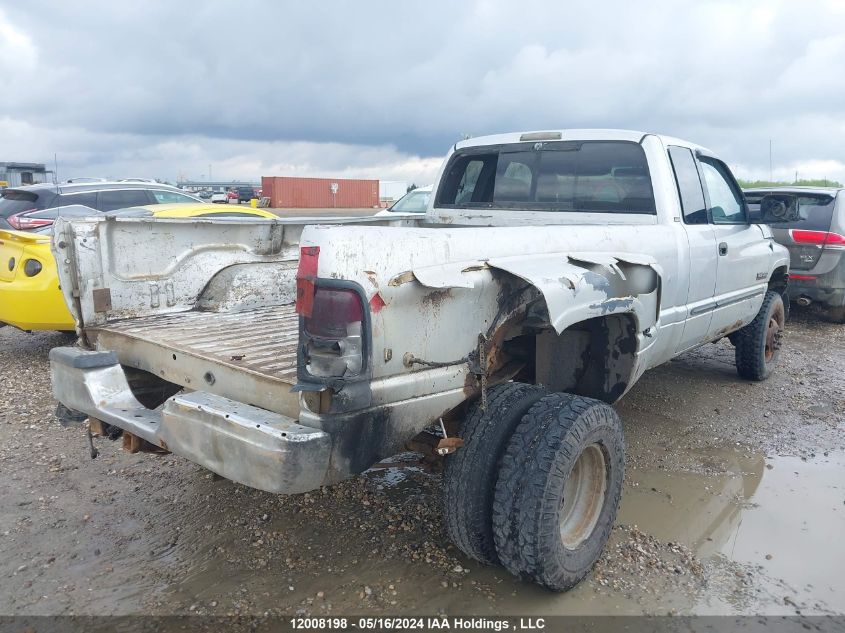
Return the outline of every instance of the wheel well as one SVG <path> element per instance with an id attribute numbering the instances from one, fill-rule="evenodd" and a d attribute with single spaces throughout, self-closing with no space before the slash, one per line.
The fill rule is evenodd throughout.
<path id="1" fill-rule="evenodd" d="M 594 398 L 610 403 L 615 402 L 627 389 L 633 377 L 636 353 L 638 347 L 636 318 L 632 314 L 624 313 L 593 318 L 573 324 L 559 335 L 551 329 L 544 329 L 537 333 L 520 335 L 505 341 L 504 350 L 510 358 L 520 358 L 525 367 L 514 379 L 543 385 L 552 391 L 563 391 Z"/>
<path id="2" fill-rule="evenodd" d="M 777 292 L 780 294 L 784 294 L 787 288 L 788 280 L 788 271 L 785 265 L 774 270 L 771 275 L 768 285 L 769 289 Z"/>

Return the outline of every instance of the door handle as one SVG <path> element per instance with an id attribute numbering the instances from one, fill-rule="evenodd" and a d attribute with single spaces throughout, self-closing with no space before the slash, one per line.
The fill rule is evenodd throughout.
<path id="1" fill-rule="evenodd" d="M 721 242 L 718 246 L 718 251 L 720 256 L 725 256 L 728 252 L 728 246 L 726 242 Z"/>

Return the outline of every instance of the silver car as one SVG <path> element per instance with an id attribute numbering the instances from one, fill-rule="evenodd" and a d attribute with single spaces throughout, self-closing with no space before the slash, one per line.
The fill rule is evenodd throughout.
<path id="1" fill-rule="evenodd" d="M 201 199 L 186 194 L 183 190 L 165 184 L 137 179 L 111 181 L 95 178 L 77 178 L 70 181 L 54 184 L 44 183 L 5 189 L 0 194 L 0 230 L 32 231 L 52 224 L 56 217 L 43 214 L 45 210 L 71 206 L 86 207 L 102 212 L 131 207 L 160 204 L 183 203 L 202 203 Z"/>
<path id="2" fill-rule="evenodd" d="M 753 222 L 759 220 L 760 199 L 769 193 L 790 194 L 798 197 L 800 220 L 769 224 L 776 240 L 790 250 L 790 267 L 788 293 L 790 300 L 800 305 L 818 304 L 830 320 L 839 323 L 845 323 L 845 240 L 845 187 L 774 187 L 749 189 L 744 191 Z"/>

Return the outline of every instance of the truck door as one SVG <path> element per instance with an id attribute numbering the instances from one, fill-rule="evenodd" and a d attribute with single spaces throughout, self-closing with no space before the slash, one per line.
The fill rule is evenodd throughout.
<path id="1" fill-rule="evenodd" d="M 708 221 L 707 207 L 699 174 L 693 155 L 689 147 L 669 146 L 668 151 L 673 169 L 681 203 L 683 219 L 682 224 L 687 236 L 689 256 L 688 286 L 685 321 L 681 337 L 676 348 L 677 353 L 705 341 L 710 330 L 716 280 L 717 258 L 715 247 L 715 236 L 713 227 Z"/>
<path id="2" fill-rule="evenodd" d="M 769 267 L 773 246 L 772 242 L 764 238 L 762 230 L 756 225 L 749 223 L 748 209 L 740 189 L 727 166 L 717 159 L 699 154 L 698 159 L 704 185 L 710 219 L 714 230 L 717 254 L 716 285 L 714 296 L 715 305 L 710 326 L 709 338 L 714 338 L 749 322 L 753 319 L 762 303 L 768 282 Z"/>

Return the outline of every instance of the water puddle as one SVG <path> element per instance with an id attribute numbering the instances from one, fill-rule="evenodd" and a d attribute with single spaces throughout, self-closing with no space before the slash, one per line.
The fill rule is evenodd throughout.
<path id="1" fill-rule="evenodd" d="M 319 613 L 401 612 L 410 614 L 457 613 L 528 615 L 673 613 L 684 614 L 821 614 L 845 612 L 845 584 L 840 581 L 845 564 L 845 452 L 830 453 L 805 461 L 797 457 L 768 457 L 728 449 L 693 455 L 686 468 L 629 469 L 620 512 L 605 558 L 588 578 L 568 594 L 557 595 L 514 579 L 498 567 L 480 567 L 447 548 L 439 522 L 439 479 L 406 455 L 378 465 L 349 487 L 355 491 L 330 489 L 304 502 L 247 492 L 234 512 L 259 513 L 254 506 L 277 508 L 264 527 L 218 531 L 182 561 L 184 571 L 166 593 L 178 596 L 182 605 L 218 603 L 230 609 L 240 604 L 250 612 L 274 608 Z M 434 559 L 446 556 L 445 564 Z"/>
<path id="2" fill-rule="evenodd" d="M 679 542 L 689 547 L 699 558 L 710 562 L 715 577 L 719 563 L 730 561 L 735 577 L 751 581 L 754 586 L 750 591 L 738 591 L 714 582 L 695 607 L 697 613 L 732 613 L 738 610 L 754 612 L 758 607 L 768 613 L 842 613 L 845 609 L 845 586 L 841 576 L 845 561 L 845 548 L 841 540 L 845 530 L 845 453 L 833 452 L 806 461 L 798 457 L 749 455 L 731 451 L 716 451 L 701 458 L 702 473 L 655 471 L 633 471 L 622 503 L 619 522 L 634 525 L 662 540 Z"/>

